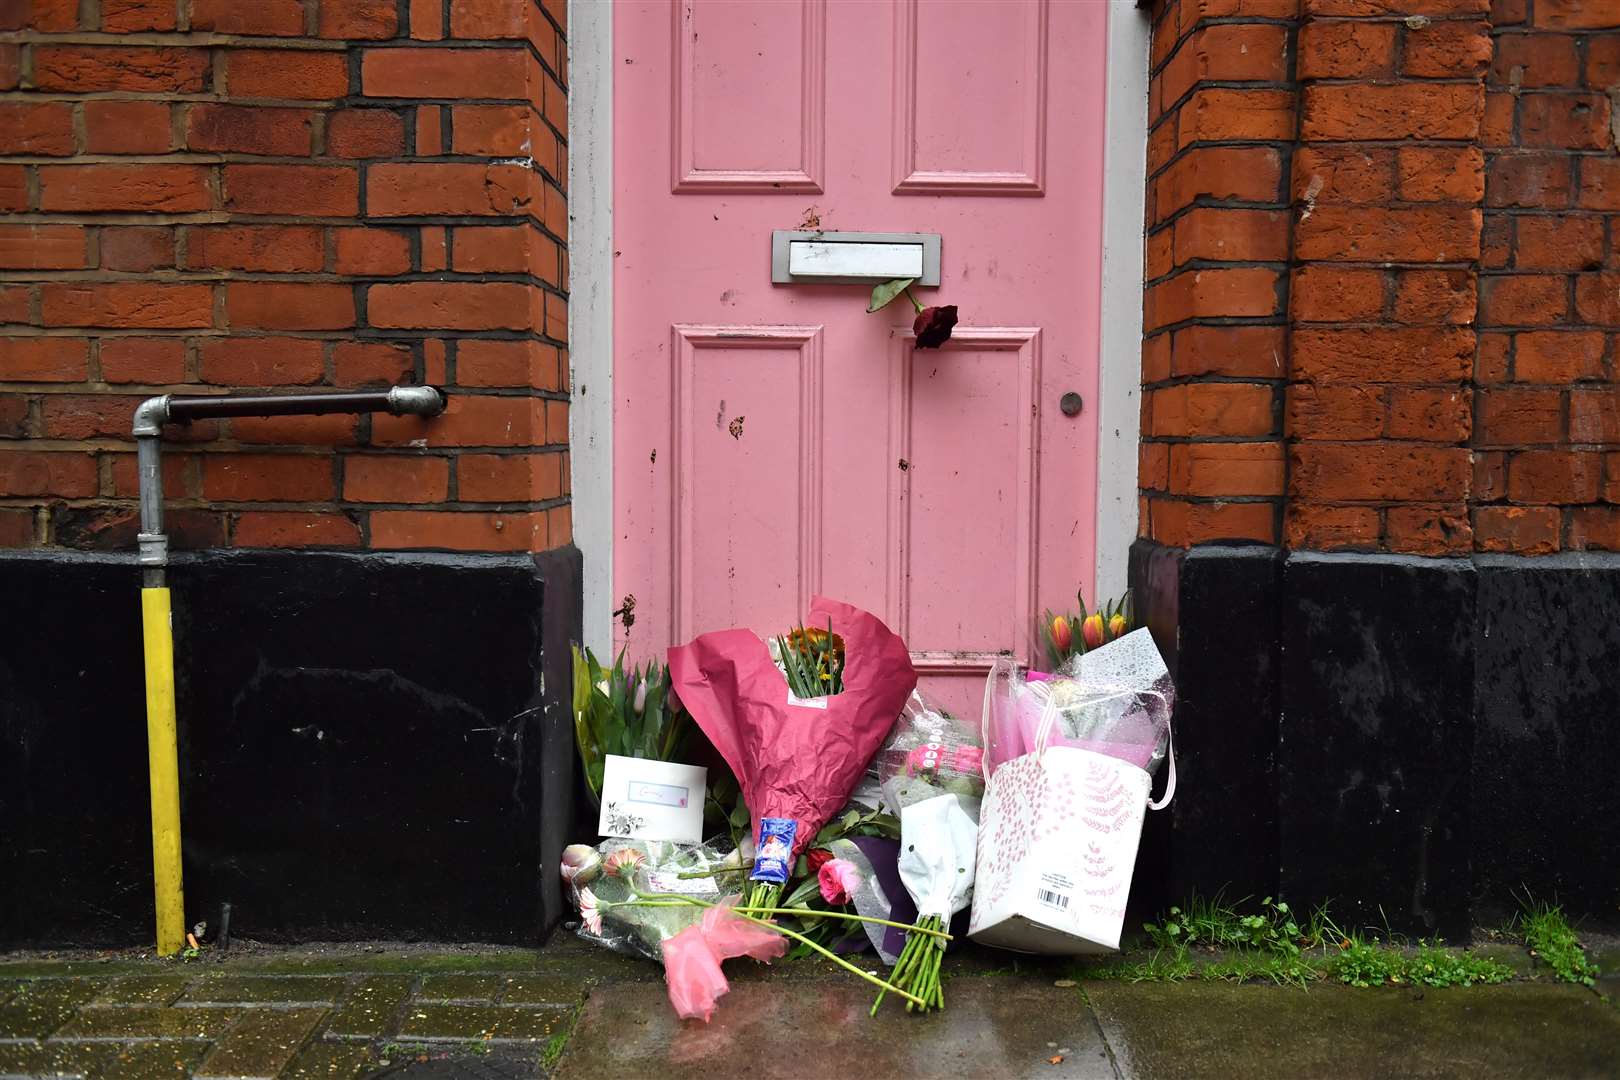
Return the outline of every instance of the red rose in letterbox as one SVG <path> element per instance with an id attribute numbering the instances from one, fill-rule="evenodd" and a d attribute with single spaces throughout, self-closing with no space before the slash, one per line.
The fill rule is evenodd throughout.
<path id="1" fill-rule="evenodd" d="M 914 322 L 914 330 L 917 348 L 937 348 L 949 339 L 957 320 L 957 307 L 953 305 L 923 308 L 917 315 Z"/>

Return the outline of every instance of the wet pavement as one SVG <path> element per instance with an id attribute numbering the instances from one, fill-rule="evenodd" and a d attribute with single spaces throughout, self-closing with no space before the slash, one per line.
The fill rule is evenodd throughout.
<path id="1" fill-rule="evenodd" d="M 1067 961 L 1029 961 L 990 951 L 954 959 L 944 1015 L 911 1016 L 891 1002 L 872 1019 L 870 987 L 835 969 L 799 964 L 768 972 L 743 960 L 727 964 L 734 983 L 709 1025 L 674 1019 L 656 965 L 614 956 L 565 937 L 544 950 L 337 946 L 204 957 L 182 965 L 128 957 L 12 958 L 0 961 L 0 1076 L 103 1078 L 455 1078 L 478 1080 L 554 1076 L 561 1080 L 655 1077 L 659 1080 L 735 1075 L 757 1078 L 935 1077 L 1170 1078 L 1620 1077 L 1620 1010 L 1613 981 L 1589 989 L 1530 979 L 1471 989 L 1352 989 L 1324 981 L 1306 988 L 1214 983 L 1131 983 L 1090 978 Z"/>

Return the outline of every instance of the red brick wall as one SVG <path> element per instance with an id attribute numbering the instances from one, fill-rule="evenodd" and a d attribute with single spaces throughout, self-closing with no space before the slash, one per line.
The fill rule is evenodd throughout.
<path id="1" fill-rule="evenodd" d="M 1142 465 L 1143 534 L 1170 545 L 1239 537 L 1309 548 L 1460 554 L 1474 550 L 1543 553 L 1565 548 L 1620 547 L 1620 423 L 1611 331 L 1620 326 L 1620 247 L 1604 212 L 1620 211 L 1620 181 L 1612 109 L 1620 94 L 1620 3 L 1604 0 L 1262 0 L 1179 0 L 1155 6 Z"/>
<path id="2" fill-rule="evenodd" d="M 1536 553 L 1585 548 L 1620 549 L 1620 393 L 1615 347 L 1620 311 L 1620 167 L 1615 138 L 1620 102 L 1620 3 L 1499 0 L 1493 11 L 1493 52 L 1481 141 L 1486 163 L 1475 443 L 1475 542 L 1485 550 Z"/>
<path id="3" fill-rule="evenodd" d="M 430 422 L 392 416 L 241 419 L 170 429 L 165 464 L 175 546 L 310 546 L 538 550 L 571 542 L 567 436 L 565 3 L 551 0 L 0 0 L 0 398 L 0 544 L 132 550 L 136 522 L 131 410 L 152 393 L 357 387 L 421 381 L 450 390 L 448 415 Z"/>

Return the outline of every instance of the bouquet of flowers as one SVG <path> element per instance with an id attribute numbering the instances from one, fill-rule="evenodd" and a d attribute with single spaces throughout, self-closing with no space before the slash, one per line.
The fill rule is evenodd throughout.
<path id="1" fill-rule="evenodd" d="M 1133 628 L 1132 594 L 1128 591 L 1117 601 L 1107 601 L 1101 610 L 1088 613 L 1082 594 L 1077 594 L 1080 611 L 1078 615 L 1071 613 L 1053 614 L 1049 609 L 1044 613 L 1036 630 L 1037 645 L 1045 661 L 1045 671 L 1055 672 L 1074 657 L 1123 637 Z"/>
<path id="2" fill-rule="evenodd" d="M 1071 659 L 1051 675 L 1025 675 L 1009 657 L 996 660 L 987 685 L 984 719 L 984 750 L 991 773 L 1003 763 L 1034 751 L 1038 745 L 1079 747 L 1124 760 L 1152 774 L 1166 754 L 1175 687 L 1148 631 L 1142 628 Z"/>
<path id="3" fill-rule="evenodd" d="M 728 858 L 712 846 L 610 838 L 597 847 L 576 844 L 564 850 L 562 873 L 581 915 L 580 935 L 617 951 L 663 960 L 670 999 L 680 1017 L 710 1019 L 716 1000 L 730 988 L 720 966 L 724 959 L 746 955 L 767 963 L 786 951 L 787 938 L 773 929 L 736 914 L 728 902 L 721 899 L 714 874 L 728 867 Z"/>
<path id="4" fill-rule="evenodd" d="M 671 690 L 668 670 L 655 661 L 626 669 L 622 651 L 610 669 L 604 670 L 590 650 L 573 647 L 573 706 L 576 742 L 591 799 L 599 804 L 606 755 L 673 761 L 682 750 L 692 727 L 689 716 Z"/>
<path id="5" fill-rule="evenodd" d="M 857 923 L 895 928 L 902 924 L 834 909 L 748 908 L 736 905 L 736 896 L 722 896 L 717 876 L 744 868 L 736 851 L 726 855 L 719 845 L 654 842 L 613 838 L 595 847 L 574 844 L 563 852 L 561 875 L 581 915 L 580 936 L 617 951 L 662 960 L 671 1003 L 680 1017 L 710 1019 L 716 1000 L 730 988 L 720 966 L 724 959 L 745 955 L 766 962 L 784 955 L 789 938 L 878 987 L 918 1004 L 922 999 L 842 959 L 808 934 L 767 918 L 789 916 L 824 925 L 850 926 Z M 825 903 L 842 906 L 853 901 L 852 892 L 865 892 L 851 858 L 831 858 L 820 868 L 820 885 Z M 841 838 L 833 843 L 854 853 L 853 842 Z"/>
<path id="6" fill-rule="evenodd" d="M 984 790 L 982 748 L 975 728 L 928 704 L 913 690 L 894 734 L 877 759 L 886 806 L 898 811 L 901 824 L 899 878 L 916 905 L 918 916 L 895 964 L 891 981 L 922 999 L 921 1010 L 944 1007 L 940 973 L 945 941 L 940 935 L 954 914 L 968 907 L 974 879 L 978 812 Z M 871 1008 L 874 1015 L 884 996 L 881 992 Z M 918 1006 L 908 1001 L 908 1011 Z"/>
<path id="7" fill-rule="evenodd" d="M 747 629 L 712 632 L 668 651 L 673 687 L 737 778 L 751 815 L 755 840 L 754 889 L 746 908 L 773 908 L 799 857 L 829 818 L 845 804 L 914 687 L 916 675 L 904 642 L 873 615 L 844 603 L 818 597 L 813 600 L 809 623 L 819 629 L 797 631 L 776 642 L 784 667 L 779 669 L 768 646 Z"/>

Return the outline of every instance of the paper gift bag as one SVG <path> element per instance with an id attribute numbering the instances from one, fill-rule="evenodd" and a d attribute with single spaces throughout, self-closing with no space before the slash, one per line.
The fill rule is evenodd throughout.
<path id="1" fill-rule="evenodd" d="M 1151 783 L 1147 771 L 1114 757 L 1083 749 L 1060 746 L 1021 756 L 998 767 L 990 778 L 982 805 L 970 937 L 981 943 L 1025 952 L 1079 955 L 1117 950 Z"/>

